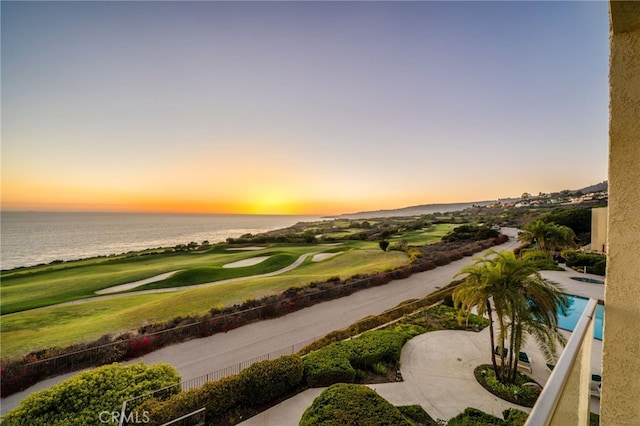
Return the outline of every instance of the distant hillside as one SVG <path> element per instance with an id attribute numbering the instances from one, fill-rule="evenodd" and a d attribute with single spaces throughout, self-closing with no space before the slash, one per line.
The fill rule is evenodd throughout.
<path id="1" fill-rule="evenodd" d="M 608 190 L 608 181 L 603 181 L 603 182 L 593 185 L 577 190 L 573 191 L 575 192 L 579 191 L 585 194 L 593 192 L 597 192 L 601 191 Z"/>
<path id="2" fill-rule="evenodd" d="M 360 219 L 367 218 L 373 218 L 399 216 L 410 216 L 435 213 L 436 212 L 446 212 L 459 211 L 474 206 L 483 206 L 497 202 L 495 201 L 476 201 L 478 202 L 454 203 L 430 204 L 413 206 L 395 209 L 368 211 L 340 215 L 331 217 L 338 218 Z"/>
<path id="3" fill-rule="evenodd" d="M 391 209 L 367 211 L 330 216 L 332 218 L 341 218 L 356 219 L 389 217 L 400 216 L 414 216 L 439 212 L 444 213 L 446 212 L 459 211 L 475 206 L 483 206 L 493 204 L 497 202 L 507 203 L 520 200 L 520 198 L 501 198 L 496 200 L 455 203 L 429 204 L 405 207 L 396 209 Z M 608 189 L 608 181 L 603 182 L 580 189 L 574 190 L 570 192 L 576 192 L 580 191 L 584 194 L 606 190 Z"/>

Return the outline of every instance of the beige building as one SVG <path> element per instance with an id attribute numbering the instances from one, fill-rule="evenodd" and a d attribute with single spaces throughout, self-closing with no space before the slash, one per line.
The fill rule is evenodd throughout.
<path id="1" fill-rule="evenodd" d="M 608 207 L 592 208 L 591 242 L 590 247 L 590 252 L 602 253 L 606 253 L 607 229 L 607 221 Z"/>
<path id="2" fill-rule="evenodd" d="M 605 312 L 602 361 L 602 377 L 600 395 L 600 424 L 604 426 L 640 426 L 640 186 L 640 2 L 609 0 L 610 30 L 609 89 L 610 93 L 609 116 L 609 196 L 605 247 L 607 256 L 607 266 L 605 284 Z M 590 359 L 595 301 L 591 301 L 586 308 L 542 394 L 527 421 L 527 425 L 588 425 L 591 373 Z M 597 213 L 598 236 L 602 225 L 600 213 Z"/>

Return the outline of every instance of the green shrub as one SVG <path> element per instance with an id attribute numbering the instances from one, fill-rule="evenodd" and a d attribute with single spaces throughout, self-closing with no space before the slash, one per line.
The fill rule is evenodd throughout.
<path id="1" fill-rule="evenodd" d="M 417 423 L 417 424 L 430 426 L 434 425 L 434 426 L 439 424 L 430 417 L 426 411 L 419 405 L 411 405 L 409 406 L 398 406 L 399 411 L 408 419 Z"/>
<path id="2" fill-rule="evenodd" d="M 503 411 L 503 415 L 506 426 L 522 426 L 525 424 L 529 414 L 521 410 L 512 408 Z"/>
<path id="3" fill-rule="evenodd" d="M 343 425 L 347 426 L 354 425 L 404 425 L 411 426 L 410 422 L 405 419 L 400 410 L 381 397 L 373 390 L 365 386 L 349 384 L 337 384 L 328 388 L 317 397 L 309 408 L 305 411 L 299 424 L 301 426 L 336 425 Z"/>
<path id="4" fill-rule="evenodd" d="M 357 373 L 350 363 L 348 354 L 340 345 L 339 341 L 319 350 L 311 353 L 306 356 L 304 360 L 304 374 L 307 384 L 311 387 L 322 387 L 341 382 L 348 383 L 353 382 Z"/>
<path id="5" fill-rule="evenodd" d="M 28 425 L 32 426 L 43 425 L 51 426 L 58 425 L 74 425 L 101 424 L 100 414 L 105 412 L 110 415 L 103 414 L 104 418 L 110 418 L 111 413 L 120 412 L 123 401 L 179 382 L 180 378 L 176 370 L 168 364 L 158 364 L 148 367 L 142 363 L 125 366 L 114 364 L 83 372 L 45 390 L 33 393 L 24 399 L 18 406 L 3 417 L 2 425 Z M 180 389 L 176 386 L 176 392 Z"/>
<path id="6" fill-rule="evenodd" d="M 526 407 L 532 407 L 539 396 L 539 392 L 528 387 L 523 387 L 522 384 L 529 382 L 535 382 L 533 379 L 518 371 L 516 375 L 516 384 L 504 384 L 498 381 L 491 365 L 485 364 L 476 367 L 474 374 L 478 382 L 486 389 L 493 394 L 507 401 Z"/>
<path id="7" fill-rule="evenodd" d="M 447 426 L 487 426 L 491 425 L 504 426 L 505 424 L 503 420 L 474 408 L 469 407 L 464 410 L 464 412 L 454 417 L 448 421 Z"/>
<path id="8" fill-rule="evenodd" d="M 507 409 L 502 412 L 504 420 L 474 408 L 468 407 L 460 414 L 449 420 L 446 426 L 486 426 L 490 425 L 505 426 L 523 426 L 528 416 L 526 412 L 516 409 Z"/>
<path id="9" fill-rule="evenodd" d="M 284 356 L 272 361 L 265 361 L 254 364 L 239 373 L 239 377 L 243 395 L 243 402 L 245 406 L 259 405 L 276 399 L 291 392 L 299 387 L 303 379 L 303 363 L 299 356 Z"/>
<path id="10" fill-rule="evenodd" d="M 284 356 L 274 360 L 263 361 L 252 365 L 238 374 L 213 382 L 208 382 L 199 388 L 183 392 L 163 402 L 149 401 L 139 407 L 138 411 L 149 411 L 150 425 L 159 425 L 201 408 L 205 406 L 207 424 L 223 422 L 223 419 L 233 416 L 235 411 L 245 408 L 267 404 L 296 391 L 300 388 L 303 376 L 303 366 L 301 358 L 296 355 Z"/>
<path id="11" fill-rule="evenodd" d="M 381 362 L 396 362 L 399 358 L 402 347 L 406 341 L 415 335 L 399 332 L 395 330 L 377 330 L 365 333 L 356 339 L 333 343 L 317 351 L 311 353 L 304 359 L 305 377 L 308 385 L 312 387 L 320 387 L 342 382 L 349 383 L 353 382 L 356 376 L 356 369 L 370 369 L 375 364 Z"/>

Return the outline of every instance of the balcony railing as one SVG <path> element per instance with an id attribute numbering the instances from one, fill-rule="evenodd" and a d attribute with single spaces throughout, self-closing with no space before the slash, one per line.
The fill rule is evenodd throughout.
<path id="1" fill-rule="evenodd" d="M 590 409 L 591 385 L 591 360 L 594 326 L 595 310 L 599 301 L 590 298 L 568 342 L 530 414 L 525 426 L 560 425 L 588 425 Z"/>

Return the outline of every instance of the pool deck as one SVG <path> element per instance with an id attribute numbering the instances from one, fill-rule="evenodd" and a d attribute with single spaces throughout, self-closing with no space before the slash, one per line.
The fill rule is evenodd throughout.
<path id="1" fill-rule="evenodd" d="M 541 271 L 541 275 L 545 278 L 560 284 L 564 287 L 564 293 L 589 298 L 593 298 L 599 300 L 604 300 L 604 284 L 599 284 L 587 283 L 571 279 L 571 277 L 580 277 L 600 280 L 604 282 L 604 277 L 596 275 L 576 272 L 562 264 L 560 266 L 566 269 L 563 271 Z"/>
<path id="2" fill-rule="evenodd" d="M 419 335 L 406 343 L 402 350 L 401 367 L 404 382 L 368 385 L 395 406 L 419 404 L 435 419 L 449 419 L 471 406 L 501 417 L 501 410 L 513 407 L 529 412 L 529 408 L 520 407 L 502 400 L 490 394 L 479 385 L 472 374 L 475 366 L 484 362 L 490 363 L 491 350 L 488 346 L 488 328 L 477 333 L 464 331 L 444 330 Z M 304 411 L 325 388 L 314 388 L 303 392 L 240 424 L 244 426 L 296 426 Z M 604 300 L 604 285 L 587 283 L 571 280 L 571 275 L 603 280 L 599 276 L 579 273 L 567 268 L 567 271 L 542 271 L 543 277 L 561 284 L 567 294 Z M 532 360 L 532 371 L 529 375 L 543 386 L 550 376 L 542 353 L 531 338 L 524 348 Z M 601 374 L 602 341 L 594 339 L 592 350 L 592 374 Z M 599 414 L 599 398 L 591 396 L 591 411 Z M 571 332 L 562 330 L 566 338 L 570 338 Z"/>

